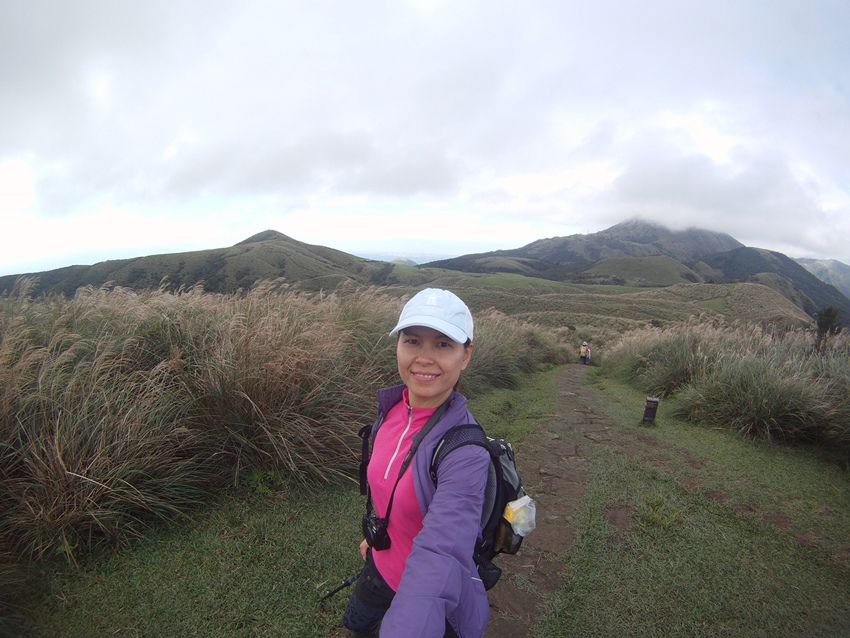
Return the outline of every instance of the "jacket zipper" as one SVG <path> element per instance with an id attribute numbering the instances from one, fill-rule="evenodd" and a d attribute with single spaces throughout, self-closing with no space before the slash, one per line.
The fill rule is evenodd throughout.
<path id="1" fill-rule="evenodd" d="M 408 415 L 408 421 L 405 429 L 398 440 L 396 448 L 388 463 L 383 479 L 387 480 L 389 475 L 390 469 L 400 450 L 403 439 L 410 429 L 412 424 L 412 407 L 407 405 Z"/>

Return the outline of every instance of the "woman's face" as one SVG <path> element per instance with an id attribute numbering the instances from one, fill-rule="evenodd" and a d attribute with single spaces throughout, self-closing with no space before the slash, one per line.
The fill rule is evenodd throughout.
<path id="1" fill-rule="evenodd" d="M 397 345 L 398 370 L 403 383 L 407 386 L 411 408 L 437 408 L 449 397 L 462 372 L 468 365 L 472 352 L 472 344 L 466 347 L 432 328 L 416 326 L 400 330 Z"/>

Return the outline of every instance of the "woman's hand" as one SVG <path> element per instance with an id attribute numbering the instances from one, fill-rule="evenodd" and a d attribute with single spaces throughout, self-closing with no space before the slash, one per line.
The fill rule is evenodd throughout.
<path id="1" fill-rule="evenodd" d="M 360 552 L 362 557 L 365 562 L 366 559 L 367 552 L 369 545 L 365 538 L 360 544 Z"/>

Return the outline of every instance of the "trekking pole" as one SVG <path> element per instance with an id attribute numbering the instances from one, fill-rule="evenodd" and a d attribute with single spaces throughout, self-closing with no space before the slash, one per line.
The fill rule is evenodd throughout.
<path id="1" fill-rule="evenodd" d="M 343 580 L 341 584 L 335 588 L 326 592 L 322 597 L 319 602 L 322 602 L 335 594 L 345 588 L 353 584 L 358 578 L 359 574 L 354 576 Z"/>

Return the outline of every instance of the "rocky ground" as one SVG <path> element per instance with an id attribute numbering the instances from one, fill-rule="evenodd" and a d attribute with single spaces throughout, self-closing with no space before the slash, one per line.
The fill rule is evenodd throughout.
<path id="1" fill-rule="evenodd" d="M 517 461 L 524 484 L 533 495 L 537 506 L 537 529 L 523 543 L 520 553 L 514 556 L 501 556 L 496 559 L 503 572 L 502 579 L 490 593 L 491 617 L 485 638 L 521 638 L 528 635 L 539 607 L 547 594 L 560 586 L 566 565 L 563 559 L 574 544 L 574 522 L 579 513 L 588 476 L 587 460 L 592 446 L 608 440 L 610 431 L 618 426 L 605 416 L 595 401 L 591 390 L 582 383 L 588 367 L 572 365 L 561 370 L 555 380 L 558 403 L 558 416 L 523 441 Z M 520 575 L 528 583 L 520 588 L 517 584 Z"/>

